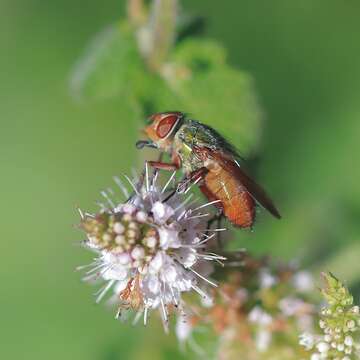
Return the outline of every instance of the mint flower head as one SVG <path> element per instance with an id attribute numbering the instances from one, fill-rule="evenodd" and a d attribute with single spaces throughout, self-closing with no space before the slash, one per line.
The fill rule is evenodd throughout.
<path id="1" fill-rule="evenodd" d="M 81 213 L 82 217 L 80 226 L 87 236 L 84 246 L 96 252 L 96 257 L 84 279 L 89 281 L 100 280 L 105 283 L 98 293 L 96 301 L 100 302 L 112 289 L 113 293 L 110 301 L 118 305 L 117 319 L 121 316 L 123 309 L 133 309 L 137 314 L 135 320 L 142 316 L 145 324 L 150 310 L 159 309 L 165 329 L 168 328 L 168 320 L 170 311 L 175 308 L 181 313 L 184 313 L 183 293 L 196 292 L 203 298 L 208 298 L 206 289 L 209 285 L 217 286 L 209 277 L 212 271 L 211 260 L 221 261 L 225 259 L 208 251 L 208 246 L 216 235 L 207 229 L 207 215 L 202 212 L 207 204 L 200 206 L 191 205 L 191 196 L 181 195 L 170 189 L 174 183 L 175 173 L 163 187 L 158 185 L 158 171 L 151 175 L 146 167 L 145 175 L 133 182 L 128 179 L 134 191 L 125 203 L 115 204 L 107 193 L 103 193 L 108 203 L 107 207 L 102 204 L 102 210 L 96 214 Z M 118 183 L 127 195 L 127 191 L 117 178 Z"/>
<path id="2" fill-rule="evenodd" d="M 300 338 L 300 343 L 308 350 L 312 350 L 311 360 L 330 359 L 348 360 L 357 359 L 360 357 L 359 331 L 360 327 L 360 311 L 358 306 L 354 305 L 352 296 L 349 291 L 335 276 L 330 273 L 323 273 L 322 275 L 326 286 L 321 291 L 323 296 L 327 302 L 327 306 L 323 307 L 320 314 L 319 327 L 323 330 L 323 335 L 302 334 Z"/>

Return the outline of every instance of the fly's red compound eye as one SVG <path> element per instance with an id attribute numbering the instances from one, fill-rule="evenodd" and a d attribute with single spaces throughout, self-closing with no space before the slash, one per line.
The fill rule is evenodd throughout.
<path id="1" fill-rule="evenodd" d="M 169 135 L 170 133 L 176 125 L 178 123 L 179 119 L 178 115 L 173 114 L 165 117 L 160 121 L 156 131 L 158 137 L 162 139 Z"/>

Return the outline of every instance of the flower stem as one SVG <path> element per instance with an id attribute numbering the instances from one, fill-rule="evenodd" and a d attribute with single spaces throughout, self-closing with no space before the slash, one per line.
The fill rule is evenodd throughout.
<path id="1" fill-rule="evenodd" d="M 142 0 L 129 0 L 128 5 L 128 15 L 130 20 L 137 28 L 137 37 L 139 49 L 149 69 L 154 72 L 159 72 L 162 65 L 166 60 L 175 40 L 176 26 L 176 21 L 178 9 L 178 0 L 153 0 L 150 8 L 150 12 L 147 19 Z"/>
<path id="2" fill-rule="evenodd" d="M 128 0 L 127 7 L 127 11 L 128 17 L 131 23 L 137 27 L 144 25 L 146 21 L 146 12 L 143 0 Z"/>

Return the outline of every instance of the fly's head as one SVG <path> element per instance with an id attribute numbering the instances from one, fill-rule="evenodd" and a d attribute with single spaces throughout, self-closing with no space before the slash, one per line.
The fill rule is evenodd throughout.
<path id="1" fill-rule="evenodd" d="M 174 137 L 176 133 L 184 121 L 185 115 L 180 112 L 175 111 L 173 112 L 167 112 L 157 113 L 150 116 L 148 120 L 148 124 L 143 130 L 144 134 L 148 137 L 149 140 L 141 140 L 137 142 L 136 146 L 140 149 L 146 146 L 149 147 L 157 148 L 163 151 L 170 151 L 173 143 Z"/>

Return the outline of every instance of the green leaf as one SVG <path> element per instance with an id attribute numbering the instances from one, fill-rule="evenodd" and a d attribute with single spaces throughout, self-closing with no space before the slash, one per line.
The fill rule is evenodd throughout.
<path id="1" fill-rule="evenodd" d="M 95 37 L 75 66 L 71 78 L 71 89 L 72 93 L 76 98 L 95 99 L 104 99 L 123 94 L 130 95 L 135 92 L 136 83 L 141 77 L 143 73 L 143 64 L 137 49 L 136 41 L 131 28 L 125 23 L 117 24 L 106 28 Z"/>
<path id="2" fill-rule="evenodd" d="M 254 151 L 259 141 L 262 118 L 261 113 L 255 93 L 252 78 L 247 74 L 233 68 L 226 64 L 226 57 L 225 50 L 215 42 L 192 40 L 179 45 L 170 64 L 165 69 L 163 75 L 175 96 L 179 109 L 190 114 L 197 119 L 215 128 L 225 135 L 240 151 L 245 156 Z M 164 93 L 165 98 L 169 95 Z"/>
<path id="3" fill-rule="evenodd" d="M 220 44 L 215 41 L 204 39 L 193 39 L 182 42 L 177 46 L 173 55 L 172 61 L 180 65 L 185 66 L 193 72 L 203 71 L 215 66 L 220 65 L 225 65 L 226 59 L 226 51 Z"/>

